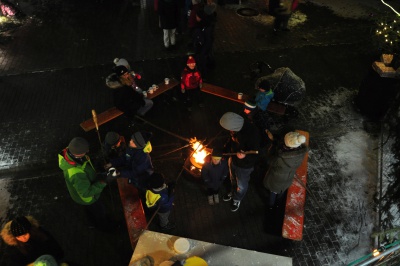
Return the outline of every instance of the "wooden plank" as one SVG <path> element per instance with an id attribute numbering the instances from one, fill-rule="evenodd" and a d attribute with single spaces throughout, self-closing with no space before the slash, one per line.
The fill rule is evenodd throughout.
<path id="1" fill-rule="evenodd" d="M 135 249 L 136 243 L 142 231 L 147 228 L 147 223 L 145 215 L 143 208 L 137 189 L 133 185 L 129 184 L 127 178 L 118 178 L 117 180 L 119 191 L 120 196 L 126 222 L 129 236 L 133 250 Z"/>
<path id="2" fill-rule="evenodd" d="M 297 177 L 302 181 L 300 182 L 294 179 L 292 184 L 289 188 L 287 194 L 285 213 L 283 225 L 282 230 L 282 236 L 285 238 L 299 241 L 302 240 L 303 227 L 304 223 L 304 210 L 306 194 L 306 189 L 305 187 L 307 179 L 308 153 L 307 152 L 302 163 L 296 172 Z M 306 136 L 306 141 L 307 147 L 309 144 L 309 133 L 301 130 L 295 130 L 305 136 Z"/>
<path id="3" fill-rule="evenodd" d="M 123 112 L 115 107 L 111 107 L 111 108 L 97 115 L 98 124 L 99 126 L 106 123 L 119 116 L 123 114 Z M 172 78 L 171 77 L 169 84 L 162 83 L 158 84 L 158 89 L 154 92 L 152 94 L 148 93 L 146 98 L 152 99 L 165 92 L 173 88 L 179 84 L 179 83 L 176 79 Z M 89 119 L 81 123 L 80 125 L 85 132 L 95 129 L 95 124 L 92 117 Z"/>
<path id="4" fill-rule="evenodd" d="M 201 91 L 233 101 L 244 104 L 246 100 L 250 98 L 248 95 L 244 94 L 243 95 L 242 99 L 238 99 L 238 93 L 228 89 L 211 84 L 207 83 L 203 83 L 203 88 L 202 86 Z M 273 113 L 280 115 L 284 115 L 286 110 L 286 108 L 284 104 L 276 103 L 278 102 L 270 102 L 267 108 L 267 111 Z"/>
<path id="5" fill-rule="evenodd" d="M 123 112 L 115 107 L 113 107 L 97 115 L 98 124 L 99 126 L 123 114 Z M 89 119 L 81 123 L 80 126 L 87 132 L 95 128 L 95 124 L 92 117 Z"/>

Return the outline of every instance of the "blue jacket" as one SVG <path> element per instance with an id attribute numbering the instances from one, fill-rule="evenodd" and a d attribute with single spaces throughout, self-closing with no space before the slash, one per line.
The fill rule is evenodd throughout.
<path id="1" fill-rule="evenodd" d="M 263 92 L 260 92 L 262 91 L 257 92 L 255 100 L 257 105 L 262 111 L 266 111 L 268 105 L 274 96 L 274 92 L 271 90 Z"/>
<path id="2" fill-rule="evenodd" d="M 207 187 L 207 188 L 211 188 L 215 190 L 219 189 L 221 185 L 227 176 L 229 171 L 228 166 L 227 160 L 223 157 L 218 165 L 214 165 L 211 160 L 211 156 L 209 154 L 209 156 L 205 158 L 205 163 L 204 163 L 202 168 L 201 175 Z"/>
<path id="3" fill-rule="evenodd" d="M 147 207 L 151 208 L 152 207 L 159 206 L 159 213 L 165 213 L 171 210 L 173 205 L 174 197 L 173 193 L 169 192 L 168 186 L 165 185 L 165 186 L 162 190 L 158 191 L 156 191 L 152 189 L 147 190 L 146 193 L 146 203 Z"/>
<path id="4" fill-rule="evenodd" d="M 149 175 L 153 173 L 153 167 L 150 155 L 149 153 L 145 153 L 142 149 L 137 149 L 128 147 L 126 150 L 125 158 L 118 157 L 113 160 L 110 160 L 111 164 L 115 167 L 119 168 L 120 174 L 121 172 L 121 177 L 125 177 L 131 179 L 136 179 L 140 177 Z"/>

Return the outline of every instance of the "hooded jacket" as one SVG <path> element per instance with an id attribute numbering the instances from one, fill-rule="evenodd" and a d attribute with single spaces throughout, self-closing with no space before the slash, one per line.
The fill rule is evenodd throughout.
<path id="1" fill-rule="evenodd" d="M 226 159 L 222 158 L 220 162 L 216 165 L 212 163 L 211 155 L 210 155 L 205 158 L 205 163 L 204 163 L 201 171 L 201 175 L 207 187 L 207 188 L 211 188 L 215 190 L 218 190 L 223 182 L 226 178 L 229 172 L 228 163 Z"/>
<path id="2" fill-rule="evenodd" d="M 202 79 L 201 74 L 196 67 L 193 70 L 186 66 L 183 71 L 181 75 L 181 89 L 187 89 L 185 90 L 195 89 L 199 88 L 202 84 L 203 83 Z"/>
<path id="3" fill-rule="evenodd" d="M 5 243 L 12 248 L 6 250 L 4 256 L 9 265 L 16 266 L 24 266 L 34 262 L 36 259 L 42 255 L 48 254 L 52 256 L 58 260 L 62 259 L 64 255 L 63 251 L 58 242 L 52 237 L 50 233 L 43 229 L 39 224 L 37 220 L 30 216 L 26 216 L 30 223 L 31 223 L 32 227 L 29 231 L 30 235 L 30 239 L 26 242 L 21 242 L 17 240 L 15 236 L 13 236 L 10 230 L 12 221 L 7 222 L 2 229 L 0 234 Z"/>
<path id="4" fill-rule="evenodd" d="M 94 168 L 90 160 L 89 156 L 87 156 L 82 164 L 74 161 L 68 153 L 66 147 L 58 156 L 60 169 L 63 170 L 65 181 L 70 194 L 72 199 L 77 203 L 83 205 L 90 205 L 97 201 L 100 195 L 106 184 L 96 180 L 96 173 Z"/>
<path id="5" fill-rule="evenodd" d="M 308 147 L 304 145 L 294 149 L 286 148 L 282 141 L 275 157 L 271 160 L 271 164 L 264 178 L 263 182 L 265 187 L 269 190 L 276 193 L 281 193 L 290 187 L 293 181 L 296 171 L 303 161 L 305 155 L 308 150 Z"/>
<path id="6" fill-rule="evenodd" d="M 159 213 L 165 213 L 171 210 L 173 205 L 174 198 L 173 194 L 169 192 L 168 186 L 164 184 L 163 188 L 160 190 L 150 189 L 146 191 L 146 204 L 148 208 L 153 208 L 151 207 L 159 206 Z"/>

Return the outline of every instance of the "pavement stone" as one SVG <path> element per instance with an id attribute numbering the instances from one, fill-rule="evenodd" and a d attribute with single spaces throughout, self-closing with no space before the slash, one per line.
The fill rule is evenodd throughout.
<path id="1" fill-rule="evenodd" d="M 142 84 L 145 88 L 169 75 L 178 78 L 186 60 L 186 46 L 170 53 L 162 50 L 162 34 L 157 25 L 157 18 L 152 9 L 132 9 L 123 2 L 102 1 L 94 10 L 92 1 L 85 3 L 63 4 L 64 12 L 40 20 L 35 18 L 15 31 L 12 41 L 1 46 L 0 77 L 0 99 L 8 99 L 0 104 L 0 177 L 11 197 L 0 222 L 4 223 L 17 215 L 30 214 L 38 218 L 63 246 L 69 260 L 82 265 L 126 265 L 132 252 L 127 232 L 123 229 L 112 235 L 88 230 L 83 213 L 70 199 L 61 174 L 57 168 L 57 154 L 75 136 L 85 137 L 90 143 L 93 156 L 100 150 L 95 131 L 85 133 L 78 124 L 91 117 L 91 108 L 101 112 L 112 106 L 111 91 L 105 87 L 104 82 L 112 67 L 113 57 L 124 57 L 133 63 L 133 69 L 143 73 Z M 217 65 L 207 78 L 207 82 L 250 94 L 254 92 L 249 65 L 260 60 L 267 62 L 274 68 L 288 66 L 306 82 L 307 96 L 299 107 L 299 118 L 290 121 L 291 125 L 309 131 L 312 138 L 309 165 L 308 187 L 314 192 L 318 205 L 308 195 L 306 199 L 304 241 L 294 242 L 280 237 L 279 224 L 283 209 L 274 214 L 265 212 L 265 191 L 259 188 L 263 177 L 257 172 L 253 176 L 249 190 L 238 212 L 231 214 L 226 201 L 212 207 L 208 205 L 203 186 L 185 173 L 179 179 L 175 204 L 171 219 L 177 223 L 176 235 L 230 246 L 293 257 L 293 265 L 342 265 L 338 252 L 350 249 L 336 236 L 337 220 L 345 220 L 350 214 L 347 209 L 334 204 L 342 195 L 338 184 L 347 181 L 332 158 L 332 139 L 338 139 L 350 130 L 362 129 L 364 118 L 353 110 L 351 100 L 377 54 L 370 43 L 371 21 L 338 18 L 327 9 L 306 3 L 300 6 L 300 11 L 307 15 L 308 20 L 286 35 L 273 36 L 271 30 L 272 19 L 265 14 L 262 2 L 248 2 L 247 5 L 258 9 L 266 19 L 247 18 L 236 15 L 237 4 L 218 8 L 218 23 L 216 29 L 215 54 Z M 155 106 L 145 118 L 157 125 L 187 138 L 210 139 L 221 131 L 217 121 L 225 111 L 241 111 L 241 105 L 205 94 L 206 108 L 187 113 L 182 105 L 171 101 L 172 93 L 167 93 L 155 99 Z M 126 119 L 121 117 L 101 127 L 100 132 L 102 137 L 110 130 L 116 130 L 128 137 L 133 130 L 144 129 L 154 131 L 152 156 L 156 170 L 163 172 L 169 180 L 176 180 L 188 151 L 182 150 L 169 156 L 162 155 L 187 143 L 145 124 L 128 128 Z M 116 186 L 102 194 L 117 220 L 122 218 Z M 0 243 L 0 265 L 7 247 Z M 227 136 L 221 133 L 214 141 L 223 142 Z M 334 92 L 347 96 L 344 100 L 335 98 Z M 155 221 L 148 229 L 159 231 Z M 326 182 L 315 182 L 322 176 Z"/>

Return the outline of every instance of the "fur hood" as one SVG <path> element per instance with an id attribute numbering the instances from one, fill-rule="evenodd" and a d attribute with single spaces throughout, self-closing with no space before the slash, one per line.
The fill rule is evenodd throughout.
<path id="1" fill-rule="evenodd" d="M 10 231 L 11 223 L 13 221 L 10 221 L 6 223 L 2 229 L 0 234 L 5 243 L 10 246 L 16 246 L 17 244 L 17 239 L 12 235 Z M 31 216 L 26 216 L 26 217 L 32 225 L 32 227 L 36 227 L 37 228 L 39 227 L 39 223 L 36 219 Z"/>
<path id="2" fill-rule="evenodd" d="M 122 87 L 123 85 L 120 81 L 118 77 L 115 73 L 111 73 L 106 79 L 106 85 L 111 89 L 116 89 Z"/>

